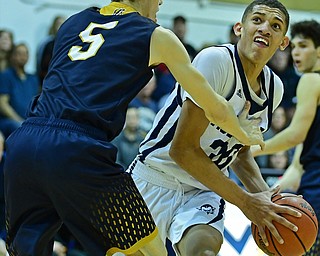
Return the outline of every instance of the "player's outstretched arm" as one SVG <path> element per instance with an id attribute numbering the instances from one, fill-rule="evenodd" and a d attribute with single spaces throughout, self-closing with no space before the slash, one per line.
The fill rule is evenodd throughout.
<path id="1" fill-rule="evenodd" d="M 315 117 L 317 108 L 319 104 L 320 94 L 320 87 L 315 85 L 320 83 L 320 79 L 319 74 L 313 73 L 307 73 L 302 76 L 299 81 L 297 89 L 297 103 L 295 112 L 293 117 L 288 127 L 278 133 L 270 139 L 265 142 L 265 148 L 262 150 L 255 146 L 254 145 L 251 149 L 253 156 L 263 155 L 267 155 L 272 154 L 276 152 L 287 150 L 303 142 L 305 139 Z"/>
<path id="2" fill-rule="evenodd" d="M 186 50 L 178 38 L 170 30 L 159 27 L 154 30 L 151 40 L 150 59 L 150 66 L 164 63 L 179 83 L 193 98 L 201 107 L 205 112 L 205 114 L 209 121 L 218 125 L 225 131 L 231 134 L 235 137 L 242 143 L 246 145 L 255 145 L 253 144 L 263 145 L 261 136 L 257 135 L 257 126 L 251 122 L 253 121 L 248 119 L 249 125 L 244 125 L 245 121 L 240 125 L 239 121 L 233 109 L 223 97 L 215 93 L 207 81 L 200 72 L 195 69 L 192 65 Z"/>
<path id="3" fill-rule="evenodd" d="M 275 185 L 279 185 L 281 191 L 285 191 L 287 190 L 295 192 L 298 188 L 300 184 L 301 178 L 304 172 L 303 167 L 300 162 L 300 156 L 303 148 L 303 144 L 300 144 L 296 146 L 294 154 L 293 159 L 289 167 L 288 167 L 283 175 Z"/>

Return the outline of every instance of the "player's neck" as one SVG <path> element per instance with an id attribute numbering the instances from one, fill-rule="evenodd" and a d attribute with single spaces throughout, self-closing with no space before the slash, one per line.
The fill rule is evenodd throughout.
<path id="1" fill-rule="evenodd" d="M 254 64 L 250 62 L 244 62 L 243 68 L 247 78 L 248 82 L 250 86 L 257 95 L 261 94 L 260 93 L 260 75 L 264 67 L 258 64 Z"/>
<path id="2" fill-rule="evenodd" d="M 141 6 L 139 2 L 140 1 L 135 1 L 133 2 L 125 0 L 121 2 L 117 2 L 119 3 L 117 4 L 121 4 L 126 5 L 126 6 L 131 8 L 137 12 L 141 13 L 140 14 L 142 13 Z M 112 3 L 118 3 L 116 2 L 115 2 Z"/>
<path id="3" fill-rule="evenodd" d="M 244 72 L 250 84 L 253 84 L 257 82 L 260 74 L 263 69 L 263 67 L 266 65 L 260 61 L 258 61 L 252 60 L 252 56 L 249 55 L 251 54 L 247 54 L 238 46 L 238 52 Z"/>

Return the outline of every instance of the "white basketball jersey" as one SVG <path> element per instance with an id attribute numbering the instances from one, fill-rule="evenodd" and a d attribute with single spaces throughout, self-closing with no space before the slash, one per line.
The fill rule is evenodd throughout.
<path id="1" fill-rule="evenodd" d="M 259 117 L 262 119 L 261 126 L 262 131 L 266 131 L 270 125 L 273 110 L 278 106 L 281 100 L 283 92 L 283 85 L 280 79 L 266 66 L 261 73 L 261 95 L 259 97 L 253 92 L 246 79 L 236 48 L 232 45 L 222 45 L 224 46 L 209 47 L 198 54 L 193 63 L 198 70 L 205 76 L 210 84 L 216 92 L 224 96 L 233 107 L 237 115 L 242 111 L 246 100 L 251 101 L 251 108 L 249 113 L 249 117 Z M 175 131 L 183 102 L 186 98 L 193 99 L 178 83 L 175 88 L 169 96 L 164 106 L 158 113 L 155 118 L 153 126 L 140 146 L 138 158 L 141 162 L 150 167 L 173 176 L 183 183 L 202 189 L 208 189 L 182 169 L 172 160 L 168 154 Z M 227 175 L 228 173 L 227 168 L 236 157 L 238 152 L 243 146 L 240 142 L 211 122 L 201 137 L 201 147 L 211 160 Z M 220 61 L 221 65 L 216 63 Z"/>

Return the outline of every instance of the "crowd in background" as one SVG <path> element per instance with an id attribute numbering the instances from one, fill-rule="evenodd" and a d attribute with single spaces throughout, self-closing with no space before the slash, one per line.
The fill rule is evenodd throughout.
<path id="1" fill-rule="evenodd" d="M 5 152 L 4 141 L 13 131 L 19 127 L 26 116 L 28 106 L 32 98 L 41 92 L 41 85 L 49 66 L 53 48 L 55 35 L 66 17 L 57 16 L 53 21 L 48 33 L 48 37 L 43 39 L 42 43 L 38 46 L 36 74 L 30 74 L 24 69 L 29 60 L 28 45 L 22 42 L 15 42 L 13 33 L 4 28 L 0 28 L 0 150 L 1 168 L 5 159 Z M 121 133 L 114 141 L 118 149 L 118 161 L 125 169 L 129 165 L 137 154 L 140 143 L 152 125 L 156 113 L 163 105 L 167 96 L 175 86 L 175 79 L 164 64 L 162 64 L 155 68 L 153 77 L 146 86 L 131 103 L 127 112 L 125 129 Z M 295 103 L 296 89 L 300 76 L 295 69 L 291 58 L 290 47 L 283 51 L 278 50 L 269 62 L 269 66 L 282 80 L 284 84 L 284 96 L 281 104 L 274 113 L 270 129 L 263 135 L 267 140 L 285 128 L 290 122 L 295 109 Z M 63 225 L 57 237 L 54 249 L 56 256 L 72 255 L 77 256 L 86 256 L 80 245 L 72 236 Z M 292 160 L 294 148 L 287 151 L 268 156 L 261 156 L 256 158 L 258 165 L 262 168 L 271 168 L 284 171 L 289 165 Z M 175 16 L 172 21 L 172 30 L 178 37 L 184 45 L 192 60 L 199 50 L 186 41 L 187 21 L 184 16 Z M 0 238 L 5 239 L 4 197 L 2 187 L 0 195 Z M 230 24 L 230 32 L 229 43 L 236 44 L 237 39 Z M 0 239 L 0 255 L 5 254 L 4 242 Z M 3 174 L 0 183 L 3 185 Z"/>

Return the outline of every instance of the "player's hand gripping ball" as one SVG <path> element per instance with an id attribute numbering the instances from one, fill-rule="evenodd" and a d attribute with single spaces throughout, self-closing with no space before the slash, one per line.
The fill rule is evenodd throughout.
<path id="1" fill-rule="evenodd" d="M 252 235 L 256 243 L 261 250 L 268 255 L 277 256 L 300 256 L 306 253 L 313 245 L 316 239 L 318 231 L 318 223 L 316 215 L 310 204 L 303 198 L 294 194 L 287 193 L 276 194 L 272 199 L 272 201 L 277 204 L 291 207 L 300 212 L 302 216 L 297 218 L 287 214 L 283 214 L 281 215 L 290 221 L 290 222 L 295 224 L 298 228 L 297 233 L 276 222 L 274 224 L 281 236 L 284 240 L 284 244 L 279 244 L 276 239 L 272 236 L 271 232 L 266 228 L 266 235 L 270 246 L 265 245 L 260 237 L 258 229 L 256 225 L 252 223 L 251 226 Z"/>

